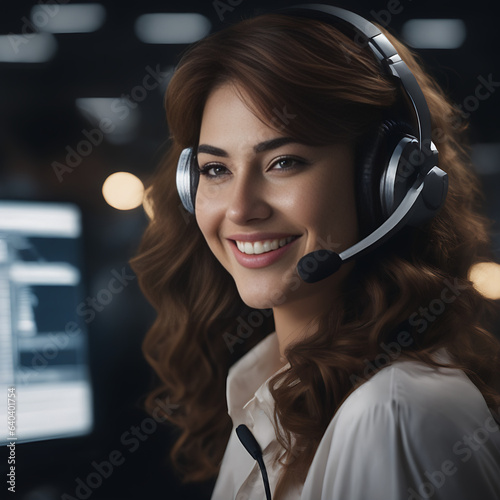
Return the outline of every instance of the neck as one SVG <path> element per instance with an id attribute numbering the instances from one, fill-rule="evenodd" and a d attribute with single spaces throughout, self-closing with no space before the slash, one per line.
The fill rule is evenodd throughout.
<path id="1" fill-rule="evenodd" d="M 285 357 L 287 347 L 306 338 L 315 333 L 318 327 L 318 320 L 321 315 L 332 309 L 335 302 L 335 297 L 331 294 L 323 293 L 311 294 L 302 298 L 273 308 L 275 327 L 279 344 L 280 356 Z"/>

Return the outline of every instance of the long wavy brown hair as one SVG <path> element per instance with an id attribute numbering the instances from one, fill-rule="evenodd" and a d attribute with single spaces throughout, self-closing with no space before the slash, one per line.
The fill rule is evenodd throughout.
<path id="1" fill-rule="evenodd" d="M 216 476 L 232 427 L 226 408 L 225 387 L 229 366 L 274 329 L 272 316 L 266 312 L 245 340 L 237 335 L 237 327 L 256 313 L 241 302 L 233 280 L 211 253 L 193 217 L 183 209 L 175 187 L 176 164 L 181 149 L 197 145 L 203 109 L 208 95 L 219 84 L 230 81 L 240 84 L 251 98 L 247 104 L 263 121 L 304 143 L 320 146 L 348 140 L 360 151 L 385 114 L 402 99 L 398 83 L 383 74 L 371 52 L 334 27 L 317 21 L 270 14 L 238 23 L 195 44 L 186 51 L 168 87 L 165 101 L 171 141 L 169 151 L 150 184 L 149 199 L 154 214 L 144 234 L 137 258 L 132 263 L 143 291 L 158 313 L 143 343 L 144 354 L 158 376 L 158 383 L 147 399 L 147 408 L 158 411 L 158 399 L 168 398 L 175 411 L 161 409 L 162 414 L 181 431 L 170 455 L 186 481 L 201 481 Z M 402 357 L 436 365 L 432 353 L 445 346 L 454 366 L 464 371 L 481 392 L 493 412 L 500 408 L 497 386 L 500 350 L 498 341 L 488 331 L 489 303 L 475 289 L 467 277 L 472 264 L 490 259 L 487 220 L 477 212 L 480 195 L 465 147 L 467 127 L 461 115 L 427 73 L 415 55 L 386 31 L 388 37 L 419 82 L 430 108 L 434 141 L 438 147 L 440 167 L 449 174 L 449 190 L 445 205 L 434 219 L 421 229 L 405 230 L 369 257 L 360 259 L 343 285 L 342 300 L 320 318 L 317 332 L 289 347 L 286 353 L 290 368 L 271 379 L 278 439 L 286 451 L 282 459 L 283 471 L 273 498 L 283 498 L 291 484 L 303 481 L 325 430 L 343 400 L 378 369 Z M 439 313 L 425 320 L 419 313 L 438 301 L 446 287 L 456 298 L 440 305 Z M 402 331 L 406 347 L 390 357 L 383 348 L 398 339 Z"/>

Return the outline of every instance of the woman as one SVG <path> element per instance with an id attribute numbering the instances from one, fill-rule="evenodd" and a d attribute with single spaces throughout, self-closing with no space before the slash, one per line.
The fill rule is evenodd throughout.
<path id="1" fill-rule="evenodd" d="M 314 251 L 344 252 L 398 213 L 398 199 L 389 210 L 378 200 L 383 154 L 401 139 L 415 135 L 414 113 L 398 80 L 386 73 L 365 40 L 344 22 L 278 12 L 247 20 L 198 42 L 183 56 L 166 94 L 167 117 L 171 133 L 171 149 L 151 185 L 150 198 L 154 213 L 134 265 L 144 291 L 159 314 L 144 343 L 145 354 L 161 382 L 148 398 L 149 411 L 155 410 L 157 398 L 166 398 L 178 408 L 163 415 L 182 431 L 170 455 L 188 482 L 218 477 L 212 499 L 263 498 L 265 489 L 258 466 L 239 441 L 234 428 L 245 423 L 260 445 L 274 499 L 440 499 L 500 498 L 500 434 L 496 421 L 500 404 L 498 385 L 499 342 L 484 328 L 488 304 L 467 279 L 472 264 L 489 258 L 486 221 L 476 212 L 478 189 L 465 152 L 461 118 L 436 84 L 423 72 L 414 55 L 393 37 L 385 34 L 415 77 L 429 107 L 433 140 L 439 151 L 439 167 L 449 175 L 448 198 L 435 217 L 414 227 L 407 225 L 377 249 L 343 264 L 337 272 L 307 284 L 297 274 L 297 261 Z M 176 166 L 184 147 L 193 179 L 193 198 L 183 204 L 194 211 L 194 218 L 184 208 L 175 187 Z M 407 161 L 394 180 L 411 190 L 420 165 L 436 158 L 429 143 L 422 160 Z M 317 260 L 306 270 L 323 265 Z M 410 145 L 424 141 L 408 138 Z"/>

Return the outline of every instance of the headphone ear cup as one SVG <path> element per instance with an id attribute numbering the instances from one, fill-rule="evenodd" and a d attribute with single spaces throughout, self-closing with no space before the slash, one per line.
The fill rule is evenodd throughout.
<path id="1" fill-rule="evenodd" d="M 388 218 L 395 210 L 399 205 L 412 185 L 419 172 L 419 160 L 420 156 L 418 140 L 414 137 L 409 135 L 404 135 L 399 141 L 393 151 L 386 167 L 382 173 L 379 184 L 380 196 L 383 217 Z"/>
<path id="2" fill-rule="evenodd" d="M 384 128 L 381 124 L 376 130 L 361 138 L 357 149 L 356 170 L 357 192 L 358 224 L 361 238 L 366 236 L 378 227 L 382 218 L 382 214 L 379 199 L 379 193 L 374 188 L 380 178 L 382 166 L 378 158 L 380 155 L 380 145 L 383 140 L 384 132 Z"/>
<path id="3" fill-rule="evenodd" d="M 361 236 L 365 236 L 373 231 L 383 223 L 394 210 L 403 198 L 419 171 L 408 173 L 408 163 L 406 159 L 411 153 L 410 149 L 418 146 L 418 141 L 413 137 L 411 128 L 407 123 L 390 120 L 384 120 L 374 133 L 362 139 L 360 152 L 357 159 L 357 181 L 358 197 L 357 204 L 359 213 L 358 217 Z"/>
<path id="4" fill-rule="evenodd" d="M 197 169 L 194 164 L 196 160 L 192 148 L 186 148 L 180 154 L 177 166 L 176 177 L 176 183 L 178 194 L 185 209 L 194 215 L 195 209 L 195 204 L 196 192 L 199 180 L 199 174 Z"/>

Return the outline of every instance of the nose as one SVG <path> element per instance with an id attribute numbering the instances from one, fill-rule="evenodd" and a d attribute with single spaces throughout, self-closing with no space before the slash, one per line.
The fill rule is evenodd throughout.
<path id="1" fill-rule="evenodd" d="M 259 173 L 248 171 L 235 176 L 233 182 L 229 189 L 226 217 L 232 222 L 239 225 L 243 225 L 258 221 L 267 219 L 272 214 L 272 208 L 269 202 L 268 192 L 265 181 Z"/>

